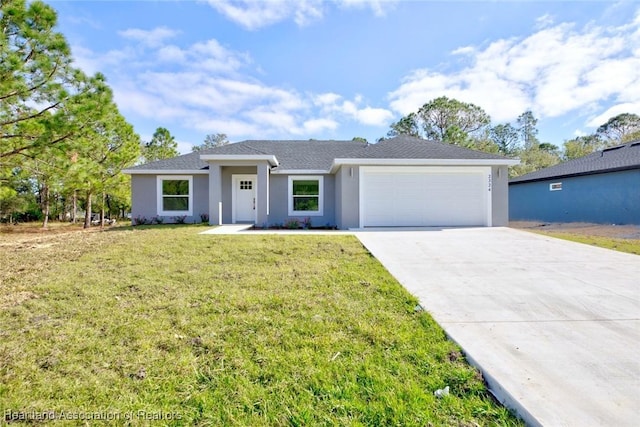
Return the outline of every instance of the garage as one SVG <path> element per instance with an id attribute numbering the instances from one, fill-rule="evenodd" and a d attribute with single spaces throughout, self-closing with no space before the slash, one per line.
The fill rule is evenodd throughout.
<path id="1" fill-rule="evenodd" d="M 433 166 L 411 167 L 396 167 L 373 166 L 360 168 L 360 227 L 452 226 L 491 226 L 491 167 L 439 167 Z"/>

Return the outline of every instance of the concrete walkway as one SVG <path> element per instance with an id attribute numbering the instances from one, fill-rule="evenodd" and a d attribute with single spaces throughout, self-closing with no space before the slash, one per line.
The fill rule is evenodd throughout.
<path id="1" fill-rule="evenodd" d="M 640 418 L 640 257 L 506 228 L 468 228 L 464 229 L 434 229 L 426 231 L 368 231 L 355 233 L 372 254 L 411 292 L 415 295 L 454 341 L 462 347 L 469 360 L 482 371 L 493 393 L 509 407 L 514 408 L 529 425 L 560 426 L 637 426 Z"/>
<path id="2" fill-rule="evenodd" d="M 200 234 L 235 234 L 249 230 L 252 226 L 252 224 L 231 224 L 229 225 L 223 225 L 215 227 L 199 233 Z"/>

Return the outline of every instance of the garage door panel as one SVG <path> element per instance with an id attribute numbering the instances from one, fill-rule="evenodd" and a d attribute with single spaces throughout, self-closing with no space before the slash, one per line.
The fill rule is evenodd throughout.
<path id="1" fill-rule="evenodd" d="M 362 226 L 470 226 L 487 225 L 488 210 L 487 177 L 487 168 L 476 168 L 472 172 L 467 169 L 449 170 L 428 168 L 418 171 L 414 168 L 410 171 L 404 172 L 399 168 L 377 168 L 370 170 L 363 168 L 361 190 Z"/>

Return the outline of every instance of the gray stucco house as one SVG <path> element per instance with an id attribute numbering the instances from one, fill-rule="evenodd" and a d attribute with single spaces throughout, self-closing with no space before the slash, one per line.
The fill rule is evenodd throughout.
<path id="1" fill-rule="evenodd" d="M 583 222 L 617 224 L 640 224 L 640 141 L 635 141 L 598 151 L 588 155 L 512 179 L 509 183 L 509 211 L 511 220 L 534 220 L 548 222 Z"/>
<path id="2" fill-rule="evenodd" d="M 312 226 L 332 225 L 342 229 L 382 226 L 502 226 L 508 224 L 508 166 L 519 162 L 497 155 L 470 150 L 444 143 L 401 136 L 373 144 L 356 141 L 280 141 L 260 140 L 244 141 L 133 167 L 124 171 L 132 177 L 132 216 L 151 218 L 156 216 L 165 217 L 169 223 L 176 216 L 186 216 L 188 222 L 197 222 L 207 214 L 210 224 L 253 223 L 259 226 L 282 224 L 291 219 L 310 219 Z"/>

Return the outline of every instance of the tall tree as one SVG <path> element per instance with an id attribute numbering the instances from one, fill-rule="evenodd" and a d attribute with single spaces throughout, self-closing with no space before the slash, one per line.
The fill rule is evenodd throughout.
<path id="1" fill-rule="evenodd" d="M 581 136 L 565 141 L 563 145 L 564 149 L 563 160 L 571 160 L 577 158 L 582 157 L 605 147 L 607 145 L 598 133 L 591 135 Z"/>
<path id="2" fill-rule="evenodd" d="M 472 137 L 475 133 L 480 132 L 486 128 L 490 123 L 490 116 L 481 108 L 475 104 L 467 103 L 445 97 L 439 97 L 425 104 L 418 110 L 417 114 L 423 127 L 424 135 L 427 139 L 434 139 L 459 145 L 466 145 L 468 138 Z"/>
<path id="3" fill-rule="evenodd" d="M 481 146 L 489 147 L 493 150 L 493 144 L 487 144 L 486 137 L 486 130 L 490 122 L 490 116 L 481 108 L 475 104 L 467 103 L 445 97 L 440 97 L 432 100 L 423 105 L 417 112 L 410 113 L 391 125 L 387 136 L 392 137 L 400 135 L 405 135 L 427 139 L 431 139 L 471 148 Z"/>
<path id="4" fill-rule="evenodd" d="M 14 223 L 16 216 L 27 211 L 30 204 L 35 205 L 34 193 L 30 184 L 32 181 L 29 175 L 22 169 L 18 168 L 14 168 L 5 175 L 1 177 L 0 190 L 0 216 L 7 217 L 10 224 Z"/>
<path id="5" fill-rule="evenodd" d="M 65 152 L 73 145 L 72 139 L 101 115 L 100 93 L 106 89 L 103 76 L 88 77 L 80 71 L 71 67 L 72 58 L 69 47 L 63 35 L 54 31 L 57 21 L 56 12 L 49 6 L 38 0 L 27 3 L 23 0 L 5 0 L 0 2 L 0 175 L 5 177 L 8 171 L 17 168 L 28 171 L 38 183 L 38 191 L 44 226 L 48 225 L 50 198 L 61 189 L 64 175 Z"/>
<path id="6" fill-rule="evenodd" d="M 85 132 L 79 140 L 72 161 L 69 174 L 73 182 L 73 189 L 78 190 L 85 202 L 85 217 L 84 224 L 85 228 L 90 226 L 94 198 L 98 195 L 98 203 L 101 210 L 101 223 L 104 218 L 105 201 L 109 193 L 118 193 L 122 191 L 119 187 L 127 184 L 128 180 L 119 172 L 124 168 L 133 164 L 140 155 L 140 139 L 133 129 L 118 112 L 117 108 L 110 97 L 105 97 L 105 109 L 101 120 Z"/>
<path id="7" fill-rule="evenodd" d="M 411 113 L 401 118 L 401 119 L 396 122 L 390 125 L 391 128 L 387 134 L 388 137 L 393 137 L 401 135 L 405 135 L 415 137 L 421 137 L 420 132 L 420 127 L 418 122 L 418 118 L 416 113 Z"/>
<path id="8" fill-rule="evenodd" d="M 517 147 L 519 139 L 519 131 L 509 123 L 501 124 L 491 127 L 489 131 L 489 139 L 497 145 L 499 152 L 505 155 L 511 155 Z"/>
<path id="9" fill-rule="evenodd" d="M 143 156 L 146 162 L 150 162 L 170 158 L 179 155 L 177 148 L 178 146 L 174 138 L 167 129 L 163 127 L 159 127 L 155 131 L 151 140 L 143 145 L 142 152 Z"/>
<path id="10" fill-rule="evenodd" d="M 61 190 L 66 172 L 65 166 L 64 168 L 66 153 L 57 146 L 48 147 L 40 156 L 31 158 L 23 163 L 23 167 L 37 183 L 38 198 L 42 214 L 43 228 L 47 227 L 50 215 L 51 201 L 55 193 Z"/>
<path id="11" fill-rule="evenodd" d="M 70 66 L 72 60 L 69 47 L 63 35 L 53 30 L 57 21 L 57 14 L 51 7 L 40 1 L 33 1 L 27 5 L 25 0 L 3 0 L 0 4 L 0 142 L 0 162 L 6 163 L 10 157 L 15 157 L 28 150 L 34 154 L 35 150 L 49 146 L 59 144 L 70 137 L 78 123 L 69 119 L 77 102 L 76 96 L 80 95 L 83 87 L 76 79 L 84 77 Z"/>
<path id="12" fill-rule="evenodd" d="M 534 117 L 533 113 L 529 110 L 527 110 L 517 118 L 518 129 L 525 148 L 529 148 L 534 146 L 538 144 L 539 142 L 537 138 L 538 131 L 537 126 L 538 119 Z"/>
<path id="13" fill-rule="evenodd" d="M 78 162 L 81 153 L 99 154 L 108 146 L 104 138 L 98 138 L 95 131 L 113 120 L 109 118 L 116 111 L 111 92 L 101 74 L 90 77 L 71 66 L 72 60 L 69 47 L 63 35 L 54 30 L 58 17 L 52 8 L 39 0 L 27 2 L 23 0 L 0 0 L 0 194 L 3 198 L 21 194 L 12 188 L 16 181 L 12 176 L 28 174 L 31 188 L 27 191 L 38 195 L 45 227 L 48 219 L 51 202 L 60 200 L 62 194 L 75 194 L 79 166 L 73 163 L 83 163 L 82 173 L 91 177 L 97 171 L 95 162 Z M 119 165 L 116 161 L 109 166 L 108 174 L 117 174 Z M 116 124 L 120 130 L 131 128 L 123 119 Z M 135 151 L 139 152 L 139 140 L 135 139 Z"/>
<path id="14" fill-rule="evenodd" d="M 555 145 L 547 143 L 537 144 L 519 149 L 515 153 L 520 159 L 521 163 L 510 168 L 510 176 L 515 177 L 554 165 L 560 162 L 560 158 L 557 147 Z"/>
<path id="15" fill-rule="evenodd" d="M 639 130 L 631 132 L 627 134 L 622 138 L 620 142 L 623 143 L 631 142 L 640 140 L 640 128 Z"/>
<path id="16" fill-rule="evenodd" d="M 193 146 L 192 149 L 193 152 L 199 151 L 210 148 L 213 148 L 229 144 L 226 134 L 222 133 L 218 133 L 214 134 L 208 134 L 205 138 L 204 142 L 202 144 Z"/>
<path id="17" fill-rule="evenodd" d="M 611 118 L 597 129 L 596 133 L 609 141 L 609 145 L 614 145 L 635 139 L 635 135 L 640 135 L 640 116 L 632 113 L 623 113 Z"/>

